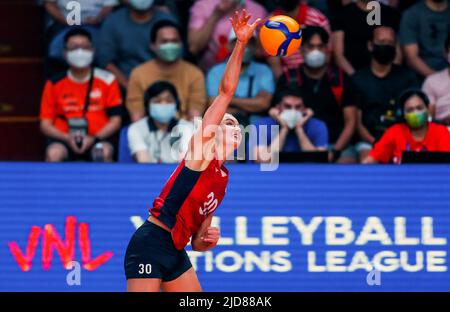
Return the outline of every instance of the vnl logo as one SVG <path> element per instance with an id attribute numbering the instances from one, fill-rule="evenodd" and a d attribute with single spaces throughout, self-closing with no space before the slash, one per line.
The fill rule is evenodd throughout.
<path id="1" fill-rule="evenodd" d="M 83 222 L 77 223 L 75 216 L 67 216 L 65 226 L 65 239 L 63 240 L 58 233 L 54 225 L 50 224 L 46 224 L 42 227 L 35 225 L 32 226 L 28 237 L 28 242 L 25 248 L 22 250 L 16 241 L 12 241 L 8 242 L 8 246 L 12 255 L 20 269 L 25 272 L 29 271 L 32 267 L 39 241 L 42 241 L 42 266 L 45 270 L 49 270 L 52 265 L 54 250 L 56 250 L 59 255 L 64 268 L 75 270 L 82 268 L 89 271 L 93 271 L 108 261 L 113 255 L 113 251 L 106 251 L 93 258 L 91 254 L 91 242 L 89 234 L 89 227 L 87 223 Z M 78 232 L 78 244 L 81 255 L 81 266 L 78 262 L 74 262 L 75 250 L 76 232 Z"/>

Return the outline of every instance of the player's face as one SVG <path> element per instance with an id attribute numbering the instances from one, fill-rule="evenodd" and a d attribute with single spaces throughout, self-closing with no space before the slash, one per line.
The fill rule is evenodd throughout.
<path id="1" fill-rule="evenodd" d="M 218 144 L 223 147 L 227 157 L 231 153 L 236 149 L 237 149 L 240 144 L 242 140 L 242 134 L 240 126 L 239 128 L 239 123 L 235 117 L 230 114 L 225 114 L 223 119 L 218 130 L 221 132 L 216 136 L 218 139 Z"/>

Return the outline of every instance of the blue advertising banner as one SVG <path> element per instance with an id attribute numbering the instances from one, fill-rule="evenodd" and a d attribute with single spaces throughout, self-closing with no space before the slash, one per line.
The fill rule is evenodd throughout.
<path id="1" fill-rule="evenodd" d="M 274 172 L 261 172 L 258 165 L 229 165 L 230 177 L 226 196 L 221 206 L 216 210 L 214 222 L 221 230 L 222 237 L 217 247 L 205 253 L 188 252 L 205 291 L 450 291 L 448 244 L 450 233 L 450 167 L 441 165 L 423 166 L 372 166 L 282 165 Z M 123 269 L 123 258 L 130 236 L 148 215 L 148 209 L 175 167 L 170 165 L 64 164 L 0 163 L 0 291 L 125 291 L 126 285 Z"/>

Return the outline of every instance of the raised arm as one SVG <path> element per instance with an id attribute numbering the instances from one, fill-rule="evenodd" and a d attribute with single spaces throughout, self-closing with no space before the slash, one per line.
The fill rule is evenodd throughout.
<path id="1" fill-rule="evenodd" d="M 259 19 L 249 26 L 248 22 L 251 16 L 247 14 L 245 9 L 240 13 L 236 11 L 234 15 L 230 20 L 237 37 L 237 41 L 233 51 L 227 63 L 219 88 L 218 95 L 204 114 L 202 125 L 204 129 L 209 126 L 218 126 L 222 120 L 234 95 L 238 82 L 245 48 L 248 42 L 252 37 L 255 29 L 259 22 Z"/>
<path id="2" fill-rule="evenodd" d="M 253 34 L 260 20 L 259 18 L 251 25 L 247 23 L 251 17 L 244 8 L 241 13 L 236 11 L 230 20 L 237 37 L 237 41 L 233 51 L 228 61 L 219 87 L 218 96 L 214 99 L 212 103 L 205 113 L 202 121 L 201 128 L 196 132 L 191 140 L 188 153 L 189 157 L 186 158 L 186 165 L 193 170 L 202 170 L 205 165 L 205 151 L 211 147 L 209 143 L 214 137 L 217 128 L 220 124 L 233 98 L 238 83 L 244 51 L 248 41 L 252 38 Z"/>

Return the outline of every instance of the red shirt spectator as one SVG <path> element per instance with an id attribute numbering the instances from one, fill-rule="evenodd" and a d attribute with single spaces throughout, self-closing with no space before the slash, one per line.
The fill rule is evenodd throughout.
<path id="1" fill-rule="evenodd" d="M 419 152 L 424 151 L 435 151 L 450 152 L 450 133 L 446 126 L 430 122 L 428 125 L 428 130 L 425 137 L 422 141 L 418 141 L 414 138 L 408 125 L 403 123 L 395 125 L 388 129 L 382 137 L 381 140 L 376 143 L 369 155 L 379 163 L 400 163 L 402 154 L 405 151 Z"/>
<path id="2" fill-rule="evenodd" d="M 425 93 L 419 90 L 412 89 L 405 92 L 400 96 L 399 101 L 406 123 L 397 124 L 389 128 L 374 146 L 369 155 L 363 162 L 367 164 L 372 163 L 401 163 L 401 159 L 403 151 L 422 152 L 450 152 L 450 133 L 448 128 L 443 125 L 437 124 L 432 122 L 428 122 L 429 113 L 428 109 L 429 101 Z"/>

